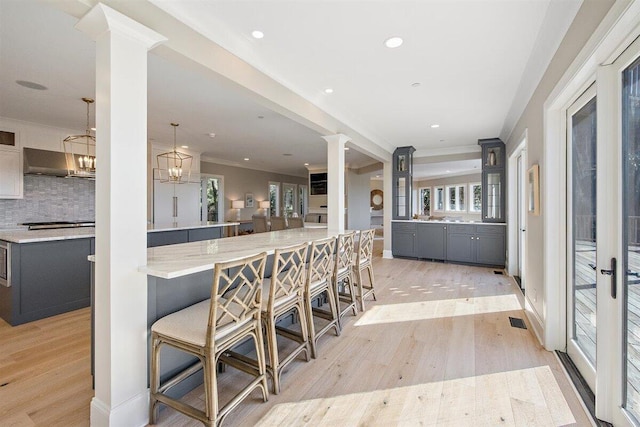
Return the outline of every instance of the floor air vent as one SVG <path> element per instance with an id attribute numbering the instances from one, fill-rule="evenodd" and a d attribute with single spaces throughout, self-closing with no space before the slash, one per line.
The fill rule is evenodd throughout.
<path id="1" fill-rule="evenodd" d="M 527 329 L 525 322 L 520 318 L 509 317 L 509 319 L 511 326 L 516 328 Z"/>
<path id="2" fill-rule="evenodd" d="M 502 271 L 494 270 L 494 274 L 499 275 L 503 275 L 503 272 Z"/>

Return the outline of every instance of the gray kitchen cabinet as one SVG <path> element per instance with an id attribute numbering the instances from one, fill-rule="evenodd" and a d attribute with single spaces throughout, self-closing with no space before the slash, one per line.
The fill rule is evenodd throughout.
<path id="1" fill-rule="evenodd" d="M 451 224 L 448 231 L 447 248 L 447 261 L 500 266 L 504 266 L 506 257 L 505 244 L 505 228 L 501 226 Z"/>
<path id="2" fill-rule="evenodd" d="M 162 231 L 154 232 L 149 232 L 147 235 L 147 247 L 152 247 L 176 244 L 188 242 L 189 234 L 188 230 L 183 230 Z"/>
<path id="3" fill-rule="evenodd" d="M 504 266 L 506 253 L 504 227 L 487 227 L 491 230 L 482 230 L 483 226 L 479 226 L 475 241 L 476 247 L 476 262 L 480 264 L 495 265 Z"/>
<path id="4" fill-rule="evenodd" d="M 90 306 L 90 294 L 91 268 L 87 257 L 92 251 L 92 239 L 86 238 L 29 243 L 11 243 L 9 247 L 11 252 L 11 287 L 0 286 L 0 317 L 13 326 Z"/>
<path id="5" fill-rule="evenodd" d="M 452 262 L 475 263 L 475 247 L 473 243 L 473 234 L 469 233 L 458 233 L 450 232 L 448 236 L 447 249 L 447 260 Z"/>
<path id="6" fill-rule="evenodd" d="M 396 222 L 392 224 L 392 250 L 393 256 L 404 257 L 416 257 L 415 245 L 417 224 L 409 222 L 405 223 L 401 222 Z"/>
<path id="7" fill-rule="evenodd" d="M 415 243 L 416 249 L 416 256 L 419 258 L 439 260 L 445 260 L 447 257 L 447 225 L 439 223 L 438 224 L 430 223 L 417 223 L 417 238 Z"/>
<path id="8" fill-rule="evenodd" d="M 188 230 L 188 241 L 191 242 L 206 240 L 218 239 L 222 237 L 222 227 L 208 227 L 206 228 L 196 228 Z"/>

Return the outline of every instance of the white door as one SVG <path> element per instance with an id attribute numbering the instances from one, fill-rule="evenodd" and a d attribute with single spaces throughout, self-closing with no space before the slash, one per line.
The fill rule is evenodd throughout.
<path id="1" fill-rule="evenodd" d="M 617 426 L 640 425 L 640 144 L 640 41 L 636 40 L 611 65 L 600 67 L 597 75 L 598 93 L 598 174 L 598 205 L 597 286 L 598 290 L 597 303 L 598 325 L 596 411 L 596 416 Z"/>
<path id="2" fill-rule="evenodd" d="M 517 241 L 518 258 L 517 263 L 517 275 L 520 279 L 520 285 L 521 289 L 525 290 L 525 258 L 526 236 L 526 216 L 527 212 L 526 205 L 526 184 L 527 180 L 526 155 L 526 150 L 521 150 L 516 159 L 517 165 Z"/>

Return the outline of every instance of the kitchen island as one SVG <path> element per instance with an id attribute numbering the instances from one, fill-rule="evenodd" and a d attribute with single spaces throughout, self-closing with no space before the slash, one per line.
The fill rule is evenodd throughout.
<path id="1" fill-rule="evenodd" d="M 325 229 L 311 229 L 299 228 L 241 236 L 161 247 L 149 248 L 147 265 L 141 266 L 139 270 L 147 275 L 148 281 L 147 331 L 149 339 L 151 325 L 160 318 L 211 297 L 213 270 L 216 263 L 264 252 L 271 256 L 275 249 L 329 237 L 338 236 L 338 232 Z M 161 375 L 163 381 L 178 371 L 192 364 L 195 359 L 167 348 L 163 350 L 162 359 L 163 363 Z M 176 396 L 182 395 L 202 382 L 202 375 L 194 375 L 171 391 Z M 271 272 L 272 259 L 268 259 L 264 275 L 269 276 Z"/>
<path id="2" fill-rule="evenodd" d="M 394 257 L 402 257 L 491 266 L 504 268 L 506 258 L 505 223 L 489 223 L 466 221 L 434 221 L 412 220 L 392 220 L 392 252 Z"/>
<path id="3" fill-rule="evenodd" d="M 91 302 L 91 269 L 87 257 L 95 252 L 95 229 L 91 227 L 40 230 L 29 230 L 25 228 L 6 230 L 0 230 L 0 248 L 4 254 L 1 271 L 8 277 L 0 282 L 0 317 L 13 326 L 89 306 Z M 148 240 L 156 246 L 160 244 L 170 244 L 175 241 L 184 242 L 219 238 L 222 234 L 222 227 L 233 226 L 234 223 L 199 222 L 191 224 L 149 225 Z"/>

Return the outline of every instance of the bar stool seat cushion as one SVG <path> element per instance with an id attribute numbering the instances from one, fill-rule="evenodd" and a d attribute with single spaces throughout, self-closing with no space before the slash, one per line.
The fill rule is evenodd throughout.
<path id="1" fill-rule="evenodd" d="M 156 321 L 152 326 L 151 330 L 165 336 L 181 340 L 197 346 L 206 346 L 206 339 L 211 300 L 208 299 L 166 316 Z M 218 324 L 215 336 L 215 340 L 220 339 L 232 332 L 240 328 L 253 319 L 251 315 L 238 322 L 234 322 L 229 315 L 222 324 Z M 240 315 L 243 311 L 242 307 L 237 303 L 231 302 L 228 307 L 229 311 L 235 316 Z M 220 299 L 222 303 L 226 303 L 226 299 L 222 297 Z M 219 316 L 225 314 L 222 310 Z"/>

